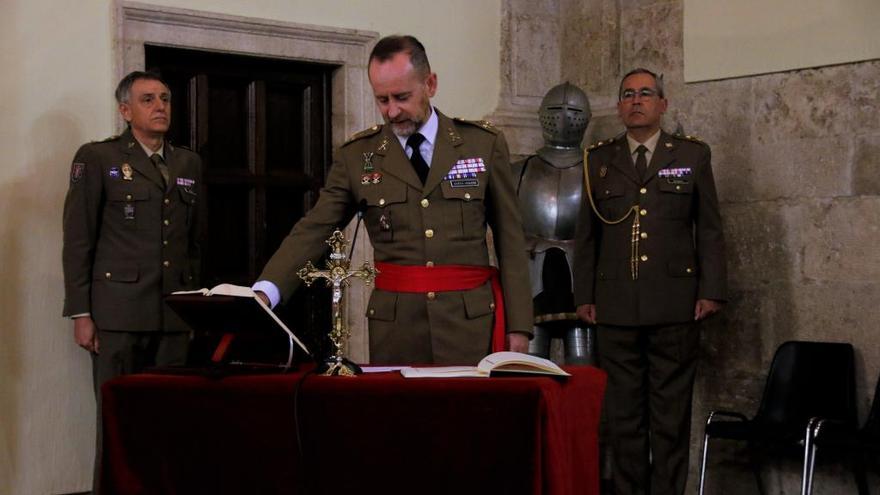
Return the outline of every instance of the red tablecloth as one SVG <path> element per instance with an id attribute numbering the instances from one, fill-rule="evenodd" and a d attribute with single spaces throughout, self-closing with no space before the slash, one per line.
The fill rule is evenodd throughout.
<path id="1" fill-rule="evenodd" d="M 215 379 L 196 376 L 135 375 L 114 379 L 103 386 L 104 441 L 103 445 L 103 494 L 321 494 L 325 493 L 392 494 L 599 494 L 597 431 L 606 376 L 593 367 L 568 367 L 573 376 L 565 380 L 543 377 L 431 379 L 405 379 L 397 373 L 366 374 L 355 378 L 314 376 L 300 372 L 282 375 L 238 376 Z"/>

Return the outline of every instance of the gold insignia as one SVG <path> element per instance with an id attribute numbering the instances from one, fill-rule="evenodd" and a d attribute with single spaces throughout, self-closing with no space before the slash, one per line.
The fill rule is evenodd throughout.
<path id="1" fill-rule="evenodd" d="M 600 178 L 604 178 L 607 174 L 608 168 L 607 170 L 607 166 L 603 165 L 602 165 L 599 170 L 599 174 Z"/>
<path id="2" fill-rule="evenodd" d="M 377 149 L 377 151 L 384 151 L 387 149 L 388 141 L 387 137 L 383 137 L 383 139 Z"/>
<path id="3" fill-rule="evenodd" d="M 447 129 L 447 132 L 451 142 L 455 144 L 462 140 L 461 139 L 460 135 L 452 128 L 451 127 Z"/>
<path id="4" fill-rule="evenodd" d="M 135 145 L 135 143 L 133 141 L 128 143 L 128 148 L 130 149 L 134 147 Z"/>
<path id="5" fill-rule="evenodd" d="M 123 163 L 121 170 L 123 174 L 123 179 L 129 181 L 133 180 L 133 172 L 131 166 L 127 163 Z"/>
<path id="6" fill-rule="evenodd" d="M 663 144 L 666 146 L 664 147 L 669 148 L 673 148 L 673 144 L 669 142 L 667 142 Z"/>

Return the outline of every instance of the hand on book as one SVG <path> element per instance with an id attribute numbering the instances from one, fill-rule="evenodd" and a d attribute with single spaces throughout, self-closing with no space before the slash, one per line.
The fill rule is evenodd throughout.
<path id="1" fill-rule="evenodd" d="M 269 298 L 264 292 L 260 291 L 254 291 L 255 295 L 268 307 L 271 307 L 271 304 Z"/>

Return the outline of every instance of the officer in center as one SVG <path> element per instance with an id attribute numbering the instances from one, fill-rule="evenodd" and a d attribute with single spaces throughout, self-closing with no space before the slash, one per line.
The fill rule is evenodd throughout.
<path id="1" fill-rule="evenodd" d="M 432 72 L 422 44 L 413 36 L 391 36 L 381 39 L 370 53 L 368 71 L 376 102 L 385 122 L 357 134 L 342 146 L 315 207 L 299 221 L 266 266 L 253 289 L 273 305 L 288 299 L 301 282 L 295 273 L 309 261 L 317 261 L 326 250 L 325 241 L 336 228 L 345 225 L 360 210 L 374 249 L 374 259 L 379 273 L 368 306 L 370 363 L 474 364 L 491 351 L 507 349 L 526 353 L 532 324 L 532 308 L 522 227 L 504 136 L 490 124 L 448 118 L 429 104 L 437 89 L 437 75 Z M 491 226 L 499 269 L 490 268 L 486 226 Z"/>

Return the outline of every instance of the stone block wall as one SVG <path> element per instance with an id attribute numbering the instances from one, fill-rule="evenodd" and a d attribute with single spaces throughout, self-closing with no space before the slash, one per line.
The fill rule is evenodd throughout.
<path id="1" fill-rule="evenodd" d="M 510 0 L 503 4 L 512 20 L 543 14 L 545 25 L 555 20 L 558 29 L 531 31 L 528 37 L 550 39 L 543 49 L 529 53 L 547 67 L 553 67 L 547 47 L 558 47 L 558 72 L 542 72 L 545 90 L 566 79 L 588 91 L 594 115 L 586 141 L 603 139 L 623 132 L 614 110 L 620 75 L 639 65 L 663 73 L 670 106 L 663 127 L 671 131 L 680 126 L 688 134 L 697 135 L 712 146 L 715 176 L 722 206 L 728 249 L 730 301 L 723 314 L 706 323 L 702 338 L 702 360 L 694 397 L 690 490 L 695 490 L 704 419 L 712 409 L 730 409 L 755 414 L 774 349 L 787 340 L 847 341 L 855 345 L 859 417 L 864 421 L 880 368 L 880 153 L 880 60 L 685 85 L 683 78 L 683 6 L 681 0 L 547 0 L 538 3 Z M 754 493 L 754 481 L 745 465 L 743 448 L 718 442 L 711 465 L 707 493 Z M 541 139 L 536 117 L 538 100 L 518 102 L 519 127 L 510 147 L 516 153 L 529 153 Z M 781 459 L 768 464 L 764 472 L 768 493 L 797 492 L 800 480 L 798 461 Z M 813 493 L 852 493 L 855 489 L 848 471 L 837 465 L 820 465 Z M 507 55 L 517 51 L 517 36 L 502 37 L 502 64 L 511 75 L 527 70 L 532 61 Z M 499 107 L 511 108 L 513 81 L 504 81 L 508 90 Z M 535 124 L 529 129 L 529 111 Z"/>

